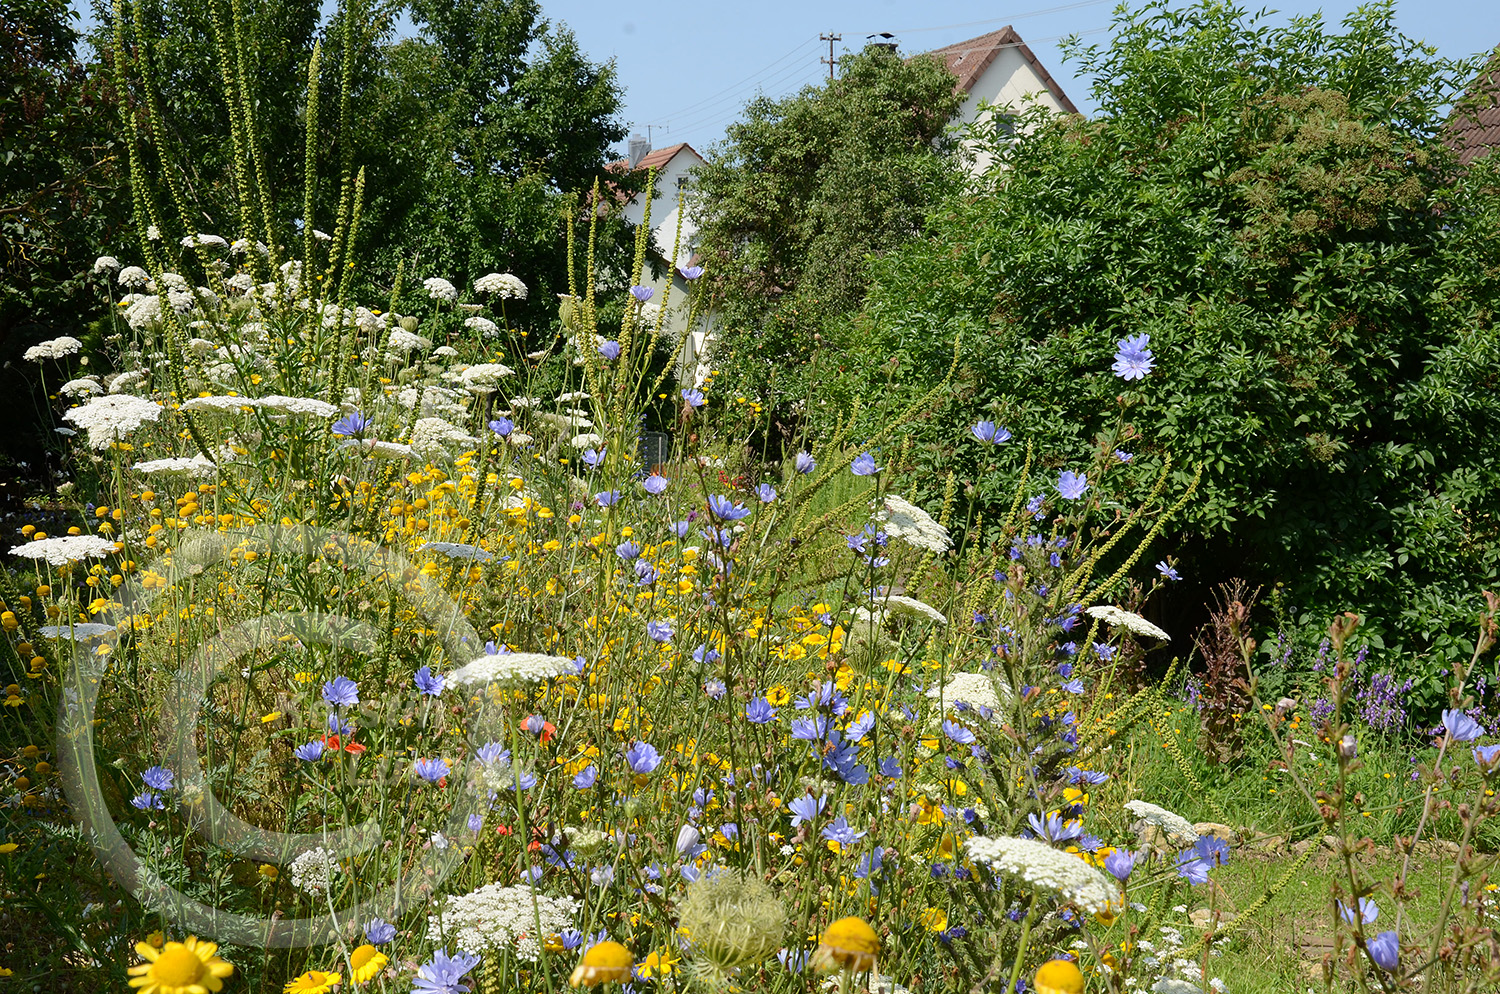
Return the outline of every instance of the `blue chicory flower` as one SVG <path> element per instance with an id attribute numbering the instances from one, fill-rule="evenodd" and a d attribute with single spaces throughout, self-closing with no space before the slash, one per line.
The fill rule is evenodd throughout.
<path id="1" fill-rule="evenodd" d="M 766 724 L 775 720 L 777 712 L 764 697 L 756 697 L 746 705 L 746 717 L 751 723 L 760 724 Z"/>
<path id="2" fill-rule="evenodd" d="M 469 986 L 462 983 L 466 975 L 482 961 L 480 956 L 459 951 L 452 957 L 447 956 L 445 947 L 434 952 L 429 960 L 418 968 L 412 987 L 412 994 L 467 994 Z"/>
<path id="3" fill-rule="evenodd" d="M 760 483 L 756 489 L 756 494 L 759 500 L 763 503 L 771 503 L 777 498 L 777 491 L 768 483 Z"/>
<path id="4" fill-rule="evenodd" d="M 432 673 L 430 666 L 424 665 L 414 674 L 414 684 L 423 695 L 438 696 L 443 692 L 445 683 L 445 676 Z"/>
<path id="5" fill-rule="evenodd" d="M 642 487 L 650 494 L 654 496 L 659 495 L 666 489 L 669 483 L 669 479 L 658 474 L 653 474 L 645 479 L 642 483 Z"/>
<path id="6" fill-rule="evenodd" d="M 502 417 L 495 420 L 489 421 L 488 428 L 498 436 L 503 438 L 509 436 L 514 429 L 514 422 L 507 418 Z"/>
<path id="7" fill-rule="evenodd" d="M 1112 369 L 1116 375 L 1128 381 L 1144 378 L 1154 367 L 1154 358 L 1149 348 L 1149 334 L 1142 333 L 1116 342 L 1118 349 L 1115 354 Z"/>
<path id="8" fill-rule="evenodd" d="M 295 757 L 302 761 L 311 762 L 319 760 L 324 753 L 325 745 L 322 740 L 313 740 L 301 746 L 294 750 Z"/>
<path id="9" fill-rule="evenodd" d="M 690 388 L 683 388 L 680 392 L 683 399 L 687 406 L 694 409 L 702 407 L 705 402 L 704 394 L 698 390 Z"/>
<path id="10" fill-rule="evenodd" d="M 331 427 L 331 433 L 337 436 L 346 437 L 359 437 L 369 426 L 371 422 L 359 412 L 355 411 L 348 414 L 335 422 Z"/>
<path id="11" fill-rule="evenodd" d="M 599 344 L 598 349 L 599 354 L 607 360 L 613 360 L 618 358 L 621 353 L 621 346 L 619 342 L 614 340 L 606 340 Z"/>
<path id="12" fill-rule="evenodd" d="M 715 516 L 724 521 L 738 521 L 750 515 L 751 511 L 743 505 L 734 503 L 727 497 L 715 494 L 709 496 L 707 500 L 709 509 Z"/>
<path id="13" fill-rule="evenodd" d="M 636 741 L 625 751 L 625 759 L 632 770 L 639 774 L 647 774 L 655 771 L 661 762 L 660 754 L 654 747 L 641 741 Z"/>
<path id="14" fill-rule="evenodd" d="M 364 933 L 368 941 L 374 945 L 382 945 L 391 941 L 395 936 L 397 931 L 395 926 L 376 916 L 364 926 Z"/>
<path id="15" fill-rule="evenodd" d="M 347 677 L 341 675 L 325 684 L 322 690 L 322 697 L 328 704 L 336 706 L 353 706 L 359 703 L 357 683 Z"/>
<path id="16" fill-rule="evenodd" d="M 799 451 L 794 458 L 794 468 L 797 473 L 802 474 L 807 474 L 813 471 L 816 467 L 816 461 L 812 455 L 804 451 Z"/>
<path id="17" fill-rule="evenodd" d="M 678 271 L 684 280 L 691 282 L 702 276 L 704 272 L 704 268 L 700 266 L 690 265 L 691 266 L 678 267 Z"/>
<path id="18" fill-rule="evenodd" d="M 173 771 L 163 766 L 158 765 L 145 770 L 142 775 L 142 779 L 146 786 L 157 791 L 165 791 L 173 789 L 173 783 L 175 775 Z"/>
<path id="19" fill-rule="evenodd" d="M 446 762 L 440 758 L 433 759 L 419 758 L 414 762 L 414 772 L 422 779 L 432 783 L 436 783 L 446 777 L 450 771 Z"/>
<path id="20" fill-rule="evenodd" d="M 980 441 L 991 444 L 1002 444 L 1011 440 L 1013 434 L 1006 428 L 998 426 L 993 422 L 986 420 L 982 420 L 970 428 L 972 434 Z"/>
<path id="21" fill-rule="evenodd" d="M 1485 733 L 1485 729 L 1461 710 L 1452 709 L 1442 711 L 1442 725 L 1449 738 L 1455 741 L 1464 742 L 1472 741 Z"/>
<path id="22" fill-rule="evenodd" d="M 874 457 L 868 453 L 861 453 L 853 459 L 850 465 L 851 474 L 858 476 L 868 476 L 876 474 L 878 470 Z"/>
<path id="23" fill-rule="evenodd" d="M 1387 931 L 1379 933 L 1375 938 L 1366 941 L 1366 949 L 1372 961 L 1381 969 L 1387 972 L 1395 972 L 1399 961 L 1400 947 L 1398 934 L 1394 931 Z"/>
<path id="24" fill-rule="evenodd" d="M 644 303 L 650 300 L 654 294 L 654 289 L 650 287 L 639 285 L 630 287 L 630 294 L 640 303 Z"/>
<path id="25" fill-rule="evenodd" d="M 1163 560 L 1154 565 L 1163 578 L 1172 581 L 1179 581 L 1181 577 L 1177 570 L 1170 565 L 1167 561 Z"/>
<path id="26" fill-rule="evenodd" d="M 1070 471 L 1062 471 L 1056 486 L 1057 491 L 1062 498 L 1068 500 L 1076 500 L 1082 497 L 1088 487 L 1087 479 L 1085 474 L 1076 474 Z"/>
<path id="27" fill-rule="evenodd" d="M 793 800 L 788 804 L 788 808 L 792 815 L 792 827 L 796 827 L 805 822 L 811 822 L 825 807 L 828 799 L 826 794 L 815 798 L 810 794 L 804 794 Z"/>

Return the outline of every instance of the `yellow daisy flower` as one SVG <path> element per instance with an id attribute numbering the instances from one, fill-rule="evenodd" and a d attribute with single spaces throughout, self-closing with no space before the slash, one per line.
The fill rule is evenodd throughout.
<path id="1" fill-rule="evenodd" d="M 569 977 L 570 986 L 576 988 L 580 986 L 592 987 L 611 982 L 624 983 L 632 978 L 633 957 L 629 950 L 618 942 L 604 941 L 596 944 L 586 951 Z"/>
<path id="2" fill-rule="evenodd" d="M 330 989 L 341 982 L 341 977 L 339 973 L 316 970 L 311 970 L 288 982 L 284 987 L 284 994 L 329 994 Z"/>
<path id="3" fill-rule="evenodd" d="M 216 943 L 198 940 L 194 935 L 181 942 L 167 942 L 163 949 L 142 941 L 135 945 L 136 952 L 147 962 L 128 968 L 130 986 L 137 988 L 141 994 L 209 994 L 223 990 L 223 979 L 233 974 L 233 965 L 215 955 L 218 947 Z"/>
<path id="4" fill-rule="evenodd" d="M 1034 985 L 1039 994 L 1082 994 L 1084 987 L 1084 978 L 1076 964 L 1069 960 L 1057 959 L 1043 964 L 1037 971 Z"/>
<path id="5" fill-rule="evenodd" d="M 832 972 L 839 969 L 845 969 L 857 973 L 869 972 L 875 968 L 876 958 L 880 943 L 878 937 L 869 924 L 857 917 L 847 917 L 830 924 L 822 934 L 820 943 L 809 960 L 811 966 L 820 972 Z"/>
<path id="6" fill-rule="evenodd" d="M 350 955 L 350 979 L 353 984 L 363 984 L 375 978 L 389 962 L 388 957 L 369 943 L 356 947 Z"/>

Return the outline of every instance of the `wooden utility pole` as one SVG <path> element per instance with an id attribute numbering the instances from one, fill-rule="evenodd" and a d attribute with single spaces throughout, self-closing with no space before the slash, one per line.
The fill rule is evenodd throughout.
<path id="1" fill-rule="evenodd" d="M 829 67 L 829 79 L 830 83 L 834 81 L 834 72 L 837 61 L 834 54 L 834 43 L 843 40 L 840 34 L 830 33 L 826 35 L 820 34 L 819 40 L 828 42 L 829 48 L 829 55 L 827 59 L 821 59 L 820 61 L 826 63 Z"/>

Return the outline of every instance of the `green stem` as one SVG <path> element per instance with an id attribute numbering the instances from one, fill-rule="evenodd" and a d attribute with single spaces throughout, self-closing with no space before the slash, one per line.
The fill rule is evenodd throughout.
<path id="1" fill-rule="evenodd" d="M 1014 991 L 1021 974 L 1030 933 L 1036 915 L 1037 901 L 1033 898 L 1026 917 L 1023 922 L 1022 929 L 1015 958 L 1009 978 L 1007 990 Z"/>

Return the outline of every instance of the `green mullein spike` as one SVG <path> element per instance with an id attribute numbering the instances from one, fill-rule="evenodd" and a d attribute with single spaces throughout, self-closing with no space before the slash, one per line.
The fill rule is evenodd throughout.
<path id="1" fill-rule="evenodd" d="M 335 300 L 338 315 L 333 347 L 334 366 L 331 395 L 335 399 L 342 396 L 343 375 L 351 361 L 342 355 L 345 324 L 351 324 L 351 335 L 355 330 L 351 318 L 346 318 L 354 268 L 352 261 L 346 261 Z M 356 175 L 353 211 L 349 230 L 351 246 L 357 234 L 360 221 L 365 182 L 365 169 L 361 167 Z"/>
<path id="2" fill-rule="evenodd" d="M 314 43 L 308 66 L 308 76 L 305 117 L 304 192 L 304 266 L 310 267 L 314 258 L 315 197 L 317 184 L 317 145 L 319 78 L 321 55 L 321 39 Z"/>
<path id="3" fill-rule="evenodd" d="M 213 0 L 210 22 L 229 120 L 232 164 L 236 201 L 240 216 L 239 238 L 252 239 L 256 238 L 253 214 L 254 197 L 249 187 L 249 179 L 246 169 L 246 138 L 235 76 L 230 55 L 230 40 L 224 26 L 231 20 L 224 0 Z M 260 261 L 256 253 L 251 252 L 249 260 L 253 266 L 258 266 Z"/>
<path id="4" fill-rule="evenodd" d="M 277 272 L 281 263 L 282 247 L 276 233 L 276 214 L 266 167 L 264 151 L 258 139 L 254 110 L 255 102 L 251 97 L 250 73 L 247 61 L 250 42 L 245 36 L 244 26 L 245 22 L 244 0 L 231 0 L 231 17 L 233 44 L 236 54 L 235 67 L 238 93 L 251 160 L 254 168 L 255 188 L 265 229 L 264 237 L 267 248 L 267 269 L 272 274 Z"/>
<path id="5" fill-rule="evenodd" d="M 1184 494 L 1164 513 L 1160 515 L 1146 535 L 1127 559 L 1111 577 L 1091 590 L 1082 600 L 1090 602 L 1112 589 L 1133 568 L 1150 544 L 1170 520 L 1182 509 L 1195 493 L 1201 480 L 1203 468 L 1200 464 Z"/>
<path id="6" fill-rule="evenodd" d="M 123 99 L 120 105 L 120 113 L 128 138 L 129 179 L 132 196 L 132 217 L 147 269 L 160 270 L 161 264 L 155 244 L 145 236 L 151 223 L 147 205 L 150 199 L 142 153 L 142 139 L 136 114 Z M 131 92 L 124 67 L 131 61 L 127 35 L 123 0 L 113 0 L 115 51 L 114 65 L 116 88 L 122 94 Z"/>
<path id="7" fill-rule="evenodd" d="M 355 6 L 345 0 L 340 0 L 339 13 L 343 18 L 341 39 L 343 62 L 341 68 L 339 120 L 337 138 L 341 145 L 340 156 L 340 198 L 334 235 L 329 247 L 329 267 L 325 282 L 341 269 L 352 251 L 353 240 L 349 227 L 353 214 L 352 202 L 356 195 L 352 173 L 352 94 L 353 66 L 355 58 L 354 43 Z"/>
<path id="8" fill-rule="evenodd" d="M 1138 504 L 1103 545 L 1092 550 L 1090 554 L 1072 575 L 1065 579 L 1061 586 L 1069 590 L 1076 590 L 1089 582 L 1094 567 L 1123 537 L 1131 527 L 1150 507 L 1154 506 L 1169 478 L 1172 462 L 1170 455 L 1164 460 L 1162 471 L 1146 499 Z"/>

